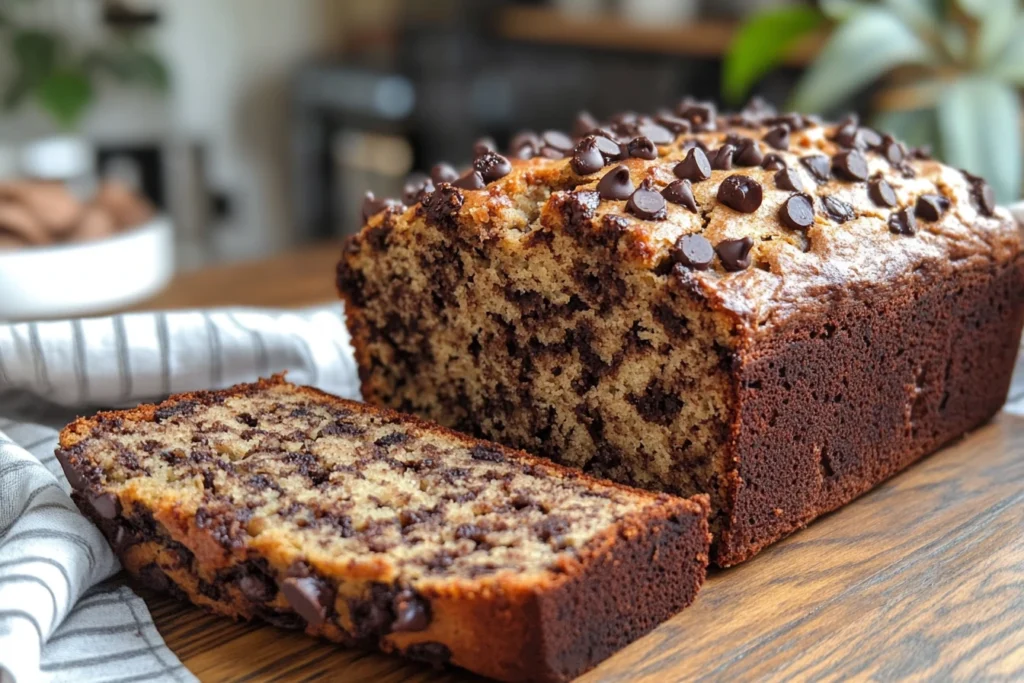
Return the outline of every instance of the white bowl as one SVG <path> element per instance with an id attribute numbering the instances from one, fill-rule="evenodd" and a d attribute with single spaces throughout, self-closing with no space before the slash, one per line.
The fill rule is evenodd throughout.
<path id="1" fill-rule="evenodd" d="M 41 247 L 29 247 L 0 252 L 0 319 L 24 319 L 74 316 L 110 310 L 139 301 L 158 291 L 167 284 L 173 273 L 174 250 L 172 226 L 166 216 L 158 216 L 145 224 L 108 238 L 78 243 Z"/>

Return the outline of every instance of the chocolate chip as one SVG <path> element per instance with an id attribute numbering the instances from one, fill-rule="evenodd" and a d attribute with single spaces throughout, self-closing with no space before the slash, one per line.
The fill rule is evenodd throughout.
<path id="1" fill-rule="evenodd" d="M 709 102 L 695 102 L 691 100 L 684 100 L 677 109 L 677 113 L 684 118 L 690 120 L 695 130 L 702 131 L 710 131 L 716 129 L 715 121 L 717 113 L 714 105 Z"/>
<path id="2" fill-rule="evenodd" d="M 580 175 L 589 175 L 596 172 L 605 166 L 605 161 L 604 157 L 598 145 L 597 140 L 593 135 L 580 141 L 575 147 L 570 164 L 574 172 Z"/>
<path id="3" fill-rule="evenodd" d="M 763 195 L 762 188 L 758 182 L 747 176 L 741 175 L 731 175 L 720 184 L 717 194 L 718 201 L 726 206 L 742 213 L 752 213 L 760 207 Z"/>
<path id="4" fill-rule="evenodd" d="M 673 168 L 674 173 L 677 177 L 694 182 L 698 182 L 710 178 L 712 170 L 708 159 L 704 151 L 697 147 L 693 147 L 682 161 Z"/>
<path id="5" fill-rule="evenodd" d="M 492 151 L 488 151 L 478 156 L 473 162 L 473 166 L 480 174 L 484 181 L 488 183 L 500 179 L 512 171 L 511 163 L 506 158 Z"/>
<path id="6" fill-rule="evenodd" d="M 430 173 L 431 178 L 434 183 L 438 184 L 442 182 L 451 183 L 458 179 L 458 173 L 452 166 L 446 163 L 440 163 L 433 166 Z"/>
<path id="7" fill-rule="evenodd" d="M 740 166 L 749 167 L 760 166 L 763 161 L 764 156 L 756 142 L 748 139 L 744 144 L 740 146 L 738 153 L 735 156 L 735 162 Z"/>
<path id="8" fill-rule="evenodd" d="M 973 185 L 972 190 L 972 196 L 978 206 L 979 211 L 984 215 L 990 217 L 995 216 L 996 201 L 994 192 L 989 184 L 982 179 L 978 179 Z"/>
<path id="9" fill-rule="evenodd" d="M 812 198 L 805 194 L 794 194 L 787 199 L 780 208 L 779 215 L 781 222 L 791 229 L 801 231 L 808 229 L 814 222 L 814 210 Z"/>
<path id="10" fill-rule="evenodd" d="M 363 222 L 365 223 L 373 216 L 385 210 L 394 206 L 399 206 L 400 204 L 397 200 L 388 198 L 376 198 L 373 192 L 366 192 L 361 209 Z"/>
<path id="11" fill-rule="evenodd" d="M 406 182 L 403 189 L 403 203 L 407 205 L 413 205 L 418 203 L 424 199 L 426 195 L 434 191 L 434 185 L 429 177 L 420 174 L 420 175 L 411 176 Z"/>
<path id="12" fill-rule="evenodd" d="M 90 506 L 99 518 L 109 520 L 114 519 L 120 514 L 121 506 L 117 497 L 110 493 L 103 493 L 98 495 L 87 494 L 87 499 Z"/>
<path id="13" fill-rule="evenodd" d="M 730 144 L 725 144 L 714 152 L 711 157 L 711 168 L 718 170 L 728 170 L 732 169 L 733 160 L 733 156 L 735 152 L 735 147 Z"/>
<path id="14" fill-rule="evenodd" d="M 494 152 L 497 150 L 497 146 L 493 138 L 486 136 L 479 139 L 474 143 L 473 148 L 474 155 L 479 156 L 483 155 L 489 152 Z"/>
<path id="15" fill-rule="evenodd" d="M 896 140 L 891 136 L 883 136 L 879 150 L 882 155 L 892 166 L 897 166 L 903 162 L 906 157 L 906 150 L 902 143 Z"/>
<path id="16" fill-rule="evenodd" d="M 868 147 L 874 149 L 883 143 L 883 136 L 872 128 L 863 127 L 858 130 L 863 141 Z"/>
<path id="17" fill-rule="evenodd" d="M 869 182 L 868 189 L 869 198 L 878 206 L 883 207 L 894 207 L 897 202 L 897 197 L 891 185 L 883 178 L 874 178 Z"/>
<path id="18" fill-rule="evenodd" d="M 697 204 L 692 192 L 691 181 L 684 179 L 672 181 L 666 188 L 662 190 L 662 196 L 668 201 L 674 204 L 682 205 L 693 213 L 697 213 Z"/>
<path id="19" fill-rule="evenodd" d="M 833 196 L 825 196 L 822 200 L 823 205 L 827 214 L 835 221 L 839 223 L 844 223 L 852 219 L 855 215 L 854 208 L 849 204 Z"/>
<path id="20" fill-rule="evenodd" d="M 655 117 L 655 121 L 663 127 L 676 134 L 689 133 L 692 127 L 690 122 L 686 119 L 674 116 L 670 114 L 661 114 Z"/>
<path id="21" fill-rule="evenodd" d="M 535 157 L 541 145 L 540 139 L 533 131 L 523 131 L 515 135 L 512 139 L 509 146 L 510 152 L 513 156 L 522 159 L 529 159 Z"/>
<path id="22" fill-rule="evenodd" d="M 582 137 L 590 133 L 601 125 L 588 111 L 582 111 L 577 114 L 572 127 L 572 132 L 575 137 Z"/>
<path id="23" fill-rule="evenodd" d="M 891 214 L 888 220 L 888 225 L 891 232 L 903 235 L 913 235 L 917 233 L 916 221 L 913 210 L 908 207 L 896 211 Z"/>
<path id="24" fill-rule="evenodd" d="M 645 137 L 651 141 L 654 145 L 666 145 L 670 144 L 674 141 L 675 137 L 670 130 L 660 125 L 650 123 L 639 126 L 638 130 L 641 136 Z"/>
<path id="25" fill-rule="evenodd" d="M 722 262 L 723 266 L 727 271 L 734 272 L 743 270 L 749 267 L 751 263 L 750 252 L 753 245 L 753 240 L 748 236 L 737 239 L 729 239 L 723 240 L 714 248 Z"/>
<path id="26" fill-rule="evenodd" d="M 607 161 L 612 161 L 625 158 L 627 153 L 619 143 L 610 138 L 598 135 L 594 137 L 598 148 Z"/>
<path id="27" fill-rule="evenodd" d="M 680 149 L 685 152 L 695 148 L 698 148 L 707 155 L 710 151 L 707 145 L 700 139 L 693 138 L 685 141 L 680 145 Z"/>
<path id="28" fill-rule="evenodd" d="M 664 220 L 666 216 L 666 206 L 665 199 L 661 194 L 654 190 L 641 187 L 630 196 L 626 206 L 628 212 L 642 219 L 649 220 Z"/>
<path id="29" fill-rule="evenodd" d="M 783 124 L 770 129 L 763 137 L 764 142 L 774 148 L 780 150 L 788 150 L 790 143 L 790 131 L 789 127 Z"/>
<path id="30" fill-rule="evenodd" d="M 418 596 L 411 590 L 404 590 L 395 595 L 392 606 L 396 618 L 391 625 L 391 632 L 413 632 L 425 630 L 429 626 L 431 619 L 429 603 Z"/>
<path id="31" fill-rule="evenodd" d="M 915 207 L 915 216 L 931 222 L 938 221 L 942 215 L 949 207 L 949 201 L 945 196 L 939 195 L 922 195 L 918 197 Z"/>
<path id="32" fill-rule="evenodd" d="M 796 192 L 804 192 L 805 190 L 800 174 L 796 170 L 784 168 L 778 171 L 774 176 L 774 180 L 776 185 L 779 189 Z"/>
<path id="33" fill-rule="evenodd" d="M 326 621 L 327 613 L 327 606 L 331 601 L 331 592 L 328 586 L 322 581 L 314 577 L 292 577 L 284 580 L 281 585 L 281 591 L 289 605 L 311 626 L 316 627 L 321 625 Z"/>
<path id="34" fill-rule="evenodd" d="M 867 146 L 855 121 L 837 128 L 834 138 L 835 142 L 841 146 L 847 148 L 861 149 Z"/>
<path id="35" fill-rule="evenodd" d="M 634 138 L 628 143 L 627 148 L 629 156 L 649 160 L 653 160 L 658 158 L 658 152 L 656 146 L 649 138 L 643 136 L 639 136 Z"/>
<path id="36" fill-rule="evenodd" d="M 822 183 L 828 182 L 831 172 L 831 163 L 829 157 L 819 154 L 802 157 L 800 161 L 810 172 L 817 182 Z"/>
<path id="37" fill-rule="evenodd" d="M 568 152 L 573 149 L 573 142 L 572 138 L 563 132 L 554 130 L 542 132 L 541 139 L 545 145 L 563 152 Z"/>
<path id="38" fill-rule="evenodd" d="M 503 452 L 496 448 L 487 446 L 481 444 L 473 447 L 470 451 L 470 455 L 472 459 L 482 461 L 499 463 L 505 461 L 505 456 Z"/>
<path id="39" fill-rule="evenodd" d="M 675 262 L 697 270 L 706 270 L 713 261 L 715 251 L 710 242 L 704 236 L 697 234 L 681 236 L 675 243 L 670 253 Z"/>
<path id="40" fill-rule="evenodd" d="M 610 170 L 602 177 L 597 186 L 597 189 L 601 199 L 610 200 L 624 200 L 629 198 L 633 193 L 635 189 L 630 177 L 629 169 L 623 165 L 618 165 Z"/>
<path id="41" fill-rule="evenodd" d="M 833 169 L 837 177 L 850 181 L 862 181 L 867 179 L 869 172 L 867 161 L 861 152 L 855 149 L 836 154 L 833 158 Z"/>
<path id="42" fill-rule="evenodd" d="M 55 456 L 59 463 L 64 474 L 73 490 L 80 491 L 88 487 L 88 481 L 70 464 L 70 452 L 60 449 L 55 452 Z"/>
<path id="43" fill-rule="evenodd" d="M 761 165 L 764 170 L 779 170 L 787 168 L 787 165 L 784 159 L 779 155 L 775 153 L 767 153 L 764 158 Z"/>
<path id="44" fill-rule="evenodd" d="M 479 190 L 487 186 L 480 172 L 475 170 L 470 170 L 451 184 L 455 187 L 470 190 Z"/>

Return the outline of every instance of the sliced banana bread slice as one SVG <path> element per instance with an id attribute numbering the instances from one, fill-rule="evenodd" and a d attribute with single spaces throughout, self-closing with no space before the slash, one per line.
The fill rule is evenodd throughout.
<path id="1" fill-rule="evenodd" d="M 652 494 L 597 480 L 517 451 L 473 439 L 420 420 L 292 385 L 277 377 L 223 391 L 177 395 L 162 403 L 77 420 L 62 431 L 57 455 L 75 491 L 76 504 L 100 526 L 126 568 L 144 582 L 219 613 L 238 618 L 258 618 L 353 646 L 375 648 L 438 664 L 449 663 L 502 680 L 565 680 L 583 672 L 692 602 L 703 579 L 708 557 L 707 501 Z"/>

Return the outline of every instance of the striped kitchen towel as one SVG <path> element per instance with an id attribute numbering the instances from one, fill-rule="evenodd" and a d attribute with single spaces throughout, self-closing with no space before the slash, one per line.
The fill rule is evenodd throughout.
<path id="1" fill-rule="evenodd" d="M 120 566 L 99 531 L 77 511 L 69 496 L 70 488 L 53 454 L 58 429 L 76 416 L 103 408 L 133 405 L 177 392 L 225 387 L 288 369 L 290 380 L 351 398 L 358 398 L 358 379 L 340 304 L 295 312 L 243 309 L 133 314 L 93 319 L 0 325 L 0 683 L 34 683 L 38 681 L 195 681 L 163 642 L 150 617 L 146 604 L 125 585 L 108 581 Z"/>

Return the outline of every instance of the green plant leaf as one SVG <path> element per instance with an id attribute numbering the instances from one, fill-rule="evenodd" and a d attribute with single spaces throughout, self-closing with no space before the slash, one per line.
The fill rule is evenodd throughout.
<path id="1" fill-rule="evenodd" d="M 975 48 L 975 64 L 980 65 L 988 65 L 1005 49 L 1013 36 L 1015 24 L 1018 17 L 1018 0 L 958 0 L 959 7 L 979 24 Z"/>
<path id="2" fill-rule="evenodd" d="M 793 107 L 805 111 L 820 111 L 837 104 L 845 97 L 877 78 L 894 67 L 904 64 L 935 64 L 941 61 L 932 49 L 893 13 L 879 6 L 866 8 L 837 28 L 813 65 L 800 81 L 793 97 Z"/>
<path id="3" fill-rule="evenodd" d="M 91 83 L 86 73 L 76 69 L 56 69 L 35 88 L 36 97 L 43 108 L 51 114 L 58 124 L 67 129 L 73 129 L 92 100 L 93 95 Z"/>
<path id="4" fill-rule="evenodd" d="M 56 62 L 59 46 L 59 41 L 54 35 L 38 31 L 26 30 L 16 32 L 12 39 L 12 49 L 19 73 L 32 87 L 47 77 L 53 69 Z"/>
<path id="5" fill-rule="evenodd" d="M 1024 38 L 1019 38 L 1010 42 L 994 62 L 990 70 L 990 75 L 998 79 L 1008 81 L 1024 88 Z M 1024 37 L 1024 15 L 1016 20 L 1012 35 Z"/>
<path id="6" fill-rule="evenodd" d="M 120 49 L 93 50 L 83 60 L 84 68 L 91 73 L 100 73 L 108 75 L 123 83 L 138 83 L 164 92 L 169 86 L 169 75 L 166 67 L 160 58 L 152 52 L 131 47 L 127 47 Z"/>
<path id="7" fill-rule="evenodd" d="M 820 26 L 823 21 L 822 15 L 812 7 L 794 6 L 764 12 L 754 15 L 738 32 L 732 41 L 724 63 L 722 87 L 724 97 L 735 104 L 745 96 L 755 81 L 780 62 L 786 51 L 798 40 Z"/>
<path id="8" fill-rule="evenodd" d="M 967 76 L 953 83 L 943 91 L 938 103 L 937 116 L 945 159 L 948 163 L 984 177 L 990 182 L 999 200 L 1003 203 L 1017 199 L 1021 192 L 1021 136 L 1020 132 L 1021 112 L 1019 96 L 1010 86 L 988 78 Z"/>

